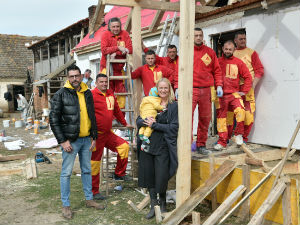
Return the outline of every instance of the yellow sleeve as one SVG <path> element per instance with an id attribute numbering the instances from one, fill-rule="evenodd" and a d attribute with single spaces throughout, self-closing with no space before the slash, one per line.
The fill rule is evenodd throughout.
<path id="1" fill-rule="evenodd" d="M 155 100 L 151 102 L 154 107 L 155 110 L 160 110 L 160 111 L 164 109 L 164 108 L 161 104 L 160 106 L 161 100 L 157 101 L 158 100 Z"/>

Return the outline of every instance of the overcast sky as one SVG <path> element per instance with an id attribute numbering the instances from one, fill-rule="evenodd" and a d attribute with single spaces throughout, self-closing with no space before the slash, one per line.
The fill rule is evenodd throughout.
<path id="1" fill-rule="evenodd" d="M 0 0 L 0 34 L 15 34 L 29 36 L 48 36 L 84 18 L 88 17 L 88 8 L 89 6 L 98 4 L 98 0 Z"/>

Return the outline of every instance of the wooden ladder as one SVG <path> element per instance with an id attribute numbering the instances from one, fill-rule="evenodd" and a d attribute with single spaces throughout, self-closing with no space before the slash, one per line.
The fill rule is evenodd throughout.
<path id="1" fill-rule="evenodd" d="M 125 85 L 126 91 L 125 93 L 114 93 L 115 96 L 125 96 L 126 100 L 125 109 L 121 109 L 121 111 L 128 115 L 129 124 L 133 124 L 135 123 L 134 119 L 133 88 L 129 64 L 129 58 L 127 55 L 126 59 L 111 59 L 109 54 L 108 56 L 107 54 L 106 73 L 108 80 L 108 89 L 110 81 L 117 80 L 121 80 L 125 81 Z M 112 129 L 115 130 L 128 131 L 128 136 L 127 141 L 129 142 L 130 150 L 128 156 L 128 163 L 126 171 L 128 171 L 132 178 L 135 178 L 134 164 L 137 163 L 136 155 L 134 149 L 137 147 L 134 143 L 134 134 L 135 128 L 129 128 L 122 126 L 113 126 Z M 106 196 L 108 196 L 109 184 L 110 181 L 109 176 L 110 174 L 114 173 L 114 167 L 117 162 L 112 162 L 112 158 L 109 153 L 109 149 L 106 149 L 106 155 L 105 160 L 103 159 L 101 164 L 101 174 L 100 183 L 104 177 L 106 185 Z M 112 63 L 125 63 L 125 68 L 126 74 L 123 76 L 113 76 Z M 105 172 L 104 169 L 104 160 L 105 162 Z"/>

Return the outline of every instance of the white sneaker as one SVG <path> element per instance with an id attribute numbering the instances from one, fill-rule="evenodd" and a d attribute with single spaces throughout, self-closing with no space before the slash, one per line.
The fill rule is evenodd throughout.
<path id="1" fill-rule="evenodd" d="M 238 145 L 242 145 L 243 143 L 243 139 L 242 135 L 237 135 L 236 137 L 235 135 L 236 144 Z"/>
<path id="2" fill-rule="evenodd" d="M 225 147 L 220 144 L 216 144 L 214 147 L 215 150 L 221 151 L 227 149 Z"/>

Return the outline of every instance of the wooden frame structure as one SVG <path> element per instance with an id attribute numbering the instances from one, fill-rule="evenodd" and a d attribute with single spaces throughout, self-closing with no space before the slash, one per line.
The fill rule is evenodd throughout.
<path id="1" fill-rule="evenodd" d="M 178 152 L 179 166 L 177 172 L 177 182 L 176 186 L 177 192 L 177 206 L 181 204 L 184 200 L 188 198 L 190 194 L 191 174 L 191 161 L 190 140 L 192 127 L 192 89 L 193 71 L 187 62 L 193 62 L 193 45 L 195 18 L 195 14 L 205 13 L 216 8 L 211 6 L 205 6 L 212 0 L 200 0 L 201 5 L 197 4 L 197 1 L 183 0 L 176 2 L 171 2 L 168 0 L 155 1 L 151 0 L 99 0 L 94 17 L 89 28 L 89 33 L 92 34 L 98 29 L 101 23 L 104 12 L 105 5 L 112 5 L 128 7 L 132 8 L 127 18 L 125 28 L 128 32 L 132 27 L 133 59 L 133 70 L 142 65 L 141 30 L 141 9 L 144 8 L 158 10 L 154 19 L 148 31 L 152 32 L 157 30 L 165 11 L 181 11 L 180 21 L 181 33 L 185 35 L 180 35 L 180 44 L 179 57 L 187 59 L 179 61 L 179 95 L 183 97 L 180 98 L 178 103 L 179 109 L 179 121 L 180 125 L 178 139 Z M 142 96 L 142 87 L 141 80 L 134 80 L 136 89 L 135 94 L 135 112 L 139 112 L 138 111 Z"/>

